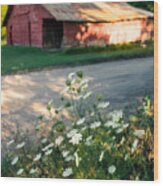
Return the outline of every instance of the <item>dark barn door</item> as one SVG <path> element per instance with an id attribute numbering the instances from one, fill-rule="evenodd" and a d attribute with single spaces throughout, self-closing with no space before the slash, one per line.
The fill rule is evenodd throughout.
<path id="1" fill-rule="evenodd" d="M 10 26 L 9 31 L 9 44 L 12 45 L 13 45 L 12 30 L 12 26 Z"/>
<path id="2" fill-rule="evenodd" d="M 62 43 L 63 35 L 63 22 L 56 21 L 53 19 L 47 19 L 43 20 L 43 46 L 46 48 L 60 48 Z"/>

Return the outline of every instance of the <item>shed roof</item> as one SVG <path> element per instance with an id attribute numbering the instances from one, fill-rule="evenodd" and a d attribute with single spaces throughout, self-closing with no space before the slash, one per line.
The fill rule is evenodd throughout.
<path id="1" fill-rule="evenodd" d="M 139 8 L 136 8 L 132 6 L 125 2 L 93 2 L 89 3 L 72 3 L 52 4 L 44 4 L 40 5 L 43 6 L 57 21 L 61 21 L 82 22 L 111 22 L 127 20 L 144 18 L 153 17 L 153 13 L 148 11 L 143 10 Z M 11 14 L 14 5 L 9 5 L 9 7 L 5 18 L 3 24 L 5 26 Z"/>
<path id="2" fill-rule="evenodd" d="M 74 3 L 54 4 L 47 4 L 41 5 L 53 16 L 54 16 L 56 20 L 61 21 L 80 21 L 87 22 L 85 21 L 98 22 L 103 22 L 101 21 L 108 22 L 113 22 L 117 21 L 133 19 L 142 18 L 153 17 L 153 13 L 151 12 L 136 8 L 124 2 L 92 2 L 90 3 Z"/>

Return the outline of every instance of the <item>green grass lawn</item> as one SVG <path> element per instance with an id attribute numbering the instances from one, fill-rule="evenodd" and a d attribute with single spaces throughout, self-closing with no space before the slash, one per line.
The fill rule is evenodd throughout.
<path id="1" fill-rule="evenodd" d="M 153 42 L 149 42 L 146 46 L 147 47 L 143 47 L 139 44 L 115 45 L 104 47 L 94 47 L 74 49 L 68 49 L 63 51 L 53 52 L 48 51 L 38 48 L 31 47 L 15 46 L 2 46 L 1 49 L 2 54 L 1 57 L 2 65 L 1 63 L 2 71 L 1 69 L 2 75 L 18 73 L 26 71 L 40 70 L 46 67 L 58 67 L 71 66 L 88 64 L 93 63 L 100 62 L 123 59 L 127 59 L 131 58 L 151 56 L 153 55 Z"/>

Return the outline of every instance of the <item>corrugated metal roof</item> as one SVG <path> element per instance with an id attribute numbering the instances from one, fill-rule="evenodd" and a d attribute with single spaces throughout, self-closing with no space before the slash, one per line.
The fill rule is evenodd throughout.
<path id="1" fill-rule="evenodd" d="M 142 18 L 153 17 L 153 13 L 151 12 L 136 8 L 124 2 L 115 2 L 117 3 L 109 2 L 92 2 L 90 3 L 73 3 L 53 4 L 44 4 L 42 5 L 56 20 L 61 21 L 79 21 L 84 22 L 82 21 L 100 22 L 104 21 L 105 22 L 113 22 L 117 21 L 133 19 Z"/>
<path id="2" fill-rule="evenodd" d="M 44 4 L 40 5 L 43 6 L 56 20 L 61 21 L 83 22 L 89 22 L 87 21 L 94 22 L 112 22 L 125 20 L 142 18 L 153 17 L 153 13 L 151 12 L 136 8 L 124 2 L 93 2 L 89 3 L 72 3 L 52 4 Z M 8 19 L 10 16 L 14 5 L 9 5 L 9 7 L 2 26 L 6 26 Z"/>

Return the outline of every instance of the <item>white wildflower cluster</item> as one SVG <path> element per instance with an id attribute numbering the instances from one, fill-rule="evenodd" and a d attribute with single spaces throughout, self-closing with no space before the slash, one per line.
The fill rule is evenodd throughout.
<path id="1" fill-rule="evenodd" d="M 102 151 L 99 158 L 99 162 L 101 162 L 103 159 L 105 151 Z"/>
<path id="2" fill-rule="evenodd" d="M 53 149 L 50 149 L 46 151 L 45 154 L 46 155 L 50 155 L 53 151 Z"/>
<path id="3" fill-rule="evenodd" d="M 83 118 L 79 119 L 76 123 L 78 125 L 80 125 L 84 123 L 85 122 L 85 118 Z"/>
<path id="4" fill-rule="evenodd" d="M 45 154 L 46 156 L 50 155 L 53 151 L 52 147 L 54 147 L 54 143 L 50 143 L 49 145 L 45 146 L 42 150 Z"/>
<path id="5" fill-rule="evenodd" d="M 37 168 L 33 169 L 35 168 L 32 168 L 29 173 L 31 174 L 35 174 L 38 170 Z"/>
<path id="6" fill-rule="evenodd" d="M 74 145 L 78 145 L 81 140 L 82 140 L 82 134 L 78 133 L 74 134 L 70 140 L 68 141 Z"/>
<path id="7" fill-rule="evenodd" d="M 80 87 L 82 91 L 85 91 L 88 87 L 89 80 L 87 79 L 83 79 L 80 84 Z"/>
<path id="8" fill-rule="evenodd" d="M 116 131 L 117 134 L 121 133 L 121 131 L 122 133 L 124 129 L 122 128 L 118 128 Z"/>
<path id="9" fill-rule="evenodd" d="M 124 128 L 124 129 L 128 127 L 129 125 L 127 122 L 125 125 L 124 123 L 122 127 Z"/>
<path id="10" fill-rule="evenodd" d="M 41 157 L 41 153 L 40 153 L 38 154 L 37 154 L 33 160 L 36 161 L 40 160 Z"/>
<path id="11" fill-rule="evenodd" d="M 90 146 L 91 146 L 92 142 L 92 140 L 93 136 L 90 136 L 86 138 L 86 140 L 85 145 Z"/>
<path id="12" fill-rule="evenodd" d="M 90 115 L 91 117 L 95 116 L 95 112 L 91 112 Z"/>
<path id="13" fill-rule="evenodd" d="M 77 129 L 73 129 L 71 130 L 67 133 L 67 137 L 70 138 L 75 134 L 76 134 L 78 130 Z"/>
<path id="14" fill-rule="evenodd" d="M 145 131 L 143 130 L 135 130 L 134 135 L 140 138 L 145 135 Z"/>
<path id="15" fill-rule="evenodd" d="M 74 145 L 80 144 L 79 143 L 82 139 L 82 134 L 78 133 L 78 130 L 76 129 L 72 129 L 67 135 L 68 138 L 70 138 L 69 142 L 73 144 Z"/>
<path id="16" fill-rule="evenodd" d="M 98 109 L 103 109 L 107 108 L 110 104 L 109 102 L 100 102 L 97 106 Z"/>
<path id="17" fill-rule="evenodd" d="M 12 159 L 11 165 L 14 165 L 18 162 L 19 158 L 17 155 L 13 160 Z"/>
<path id="18" fill-rule="evenodd" d="M 127 153 L 124 158 L 125 161 L 127 161 L 129 157 L 129 155 Z"/>
<path id="19" fill-rule="evenodd" d="M 63 152 L 62 150 L 62 155 L 64 158 L 67 157 L 70 152 L 66 150 L 64 150 Z"/>
<path id="20" fill-rule="evenodd" d="M 63 173 L 62 176 L 64 177 L 68 177 L 73 174 L 72 168 L 66 168 Z"/>
<path id="21" fill-rule="evenodd" d="M 16 149 L 21 149 L 23 146 L 24 148 L 25 142 L 23 142 L 19 144 L 16 146 Z"/>
<path id="22" fill-rule="evenodd" d="M 46 151 L 50 149 L 48 148 L 52 148 L 54 145 L 54 143 L 50 143 L 49 145 L 45 146 L 42 150 L 42 151 Z"/>
<path id="23" fill-rule="evenodd" d="M 139 140 L 137 139 L 135 139 L 132 145 L 131 152 L 132 153 L 134 153 L 136 149 L 139 142 Z"/>
<path id="24" fill-rule="evenodd" d="M 53 151 L 52 147 L 55 145 L 52 143 L 48 144 L 50 145 L 45 146 L 42 150 L 44 152 L 46 156 L 51 154 Z M 43 154 L 40 153 L 36 154 L 36 155 L 33 160 L 34 161 L 39 161 L 41 159 L 42 155 Z"/>
<path id="25" fill-rule="evenodd" d="M 116 136 L 112 136 L 112 140 L 115 140 L 116 138 Z"/>
<path id="26" fill-rule="evenodd" d="M 125 141 L 126 140 L 124 136 L 123 136 L 120 142 L 121 145 L 123 145 Z"/>
<path id="27" fill-rule="evenodd" d="M 58 147 L 62 142 L 64 140 L 63 136 L 60 136 L 56 138 L 55 143 Z"/>
<path id="28" fill-rule="evenodd" d="M 8 146 L 9 146 L 15 142 L 15 140 L 12 140 L 8 142 L 7 145 Z"/>
<path id="29" fill-rule="evenodd" d="M 47 142 L 47 138 L 43 138 L 41 141 L 42 144 L 43 142 L 43 144 Z"/>
<path id="30" fill-rule="evenodd" d="M 79 157 L 77 152 L 74 153 L 75 159 L 76 167 L 78 167 L 81 160 L 81 158 Z"/>
<path id="31" fill-rule="evenodd" d="M 95 122 L 90 125 L 90 128 L 93 129 L 97 128 L 101 126 L 101 122 L 99 121 L 97 122 Z"/>
<path id="32" fill-rule="evenodd" d="M 75 72 L 73 72 L 68 75 L 68 79 L 72 80 L 75 76 Z"/>
<path id="33" fill-rule="evenodd" d="M 110 128 L 108 127 L 112 127 L 114 129 L 118 128 L 120 125 L 120 124 L 113 121 L 106 121 L 108 122 L 104 123 L 104 126 Z"/>
<path id="34" fill-rule="evenodd" d="M 122 120 L 123 116 L 123 111 L 121 110 L 115 110 L 113 111 L 108 114 L 108 118 L 111 118 L 113 122 L 119 122 L 121 118 Z"/>
<path id="35" fill-rule="evenodd" d="M 88 128 L 85 126 L 81 128 L 81 130 L 82 132 L 86 130 Z"/>
<path id="36" fill-rule="evenodd" d="M 82 98 L 85 100 L 91 96 L 92 94 L 91 90 L 89 93 L 88 91 L 85 95 L 84 94 Z"/>
<path id="37" fill-rule="evenodd" d="M 110 174 L 114 174 L 115 170 L 116 172 L 116 167 L 113 165 L 112 165 L 108 167 L 108 171 Z"/>
<path id="38" fill-rule="evenodd" d="M 108 114 L 108 118 L 109 120 L 104 123 L 104 126 L 109 128 L 112 127 L 110 128 L 115 129 L 117 134 L 122 133 L 129 125 L 128 123 L 124 123 L 123 119 L 122 121 L 123 117 L 123 112 L 121 111 L 114 111 Z M 121 123 L 120 121 L 121 119 Z"/>
<path id="39" fill-rule="evenodd" d="M 66 93 L 70 92 L 73 93 L 78 93 L 78 91 L 81 93 L 85 91 L 88 87 L 88 84 L 89 80 L 87 79 L 83 79 L 83 75 L 81 71 L 77 72 L 78 73 L 73 72 L 69 74 L 67 80 L 67 84 L 66 82 L 67 86 L 66 88 L 63 92 L 63 94 Z M 81 95 L 77 97 L 79 98 L 86 99 L 91 96 L 91 92 L 88 92 L 90 93 L 86 93 L 85 95 Z"/>
<path id="40" fill-rule="evenodd" d="M 85 78 L 85 79 L 82 80 L 80 84 L 80 86 L 82 86 L 89 83 L 90 80 Z"/>
<path id="41" fill-rule="evenodd" d="M 76 158 L 72 155 L 68 155 L 65 159 L 66 162 L 69 162 L 74 160 Z"/>
<path id="42" fill-rule="evenodd" d="M 19 176 L 20 175 L 24 172 L 24 168 L 23 170 L 22 168 L 18 170 L 16 174 Z"/>

